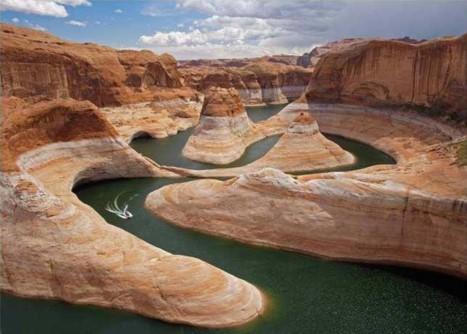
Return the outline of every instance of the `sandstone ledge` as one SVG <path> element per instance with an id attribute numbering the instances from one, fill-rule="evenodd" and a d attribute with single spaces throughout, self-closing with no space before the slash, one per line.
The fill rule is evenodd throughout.
<path id="1" fill-rule="evenodd" d="M 278 171 L 269 169 L 244 175 L 227 181 L 201 180 L 164 187 L 150 194 L 146 200 L 146 206 L 155 214 L 181 226 L 250 243 L 314 254 L 336 259 L 398 264 L 428 268 L 467 277 L 467 191 L 465 183 L 458 181 L 467 179 L 467 168 L 457 166 L 452 140 L 465 134 L 423 117 L 412 117 L 399 113 L 340 105 L 322 105 L 292 104 L 276 116 L 284 121 L 296 118 L 298 112 L 310 111 L 324 131 L 357 139 L 383 149 L 397 159 L 397 165 L 376 166 L 353 172 L 325 173 L 299 177 L 297 180 Z"/>

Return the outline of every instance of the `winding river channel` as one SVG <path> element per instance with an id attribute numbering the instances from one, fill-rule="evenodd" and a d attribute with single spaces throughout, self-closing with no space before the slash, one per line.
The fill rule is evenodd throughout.
<path id="1" fill-rule="evenodd" d="M 78 306 L 56 301 L 23 299 L 3 294 L 1 302 L 1 332 L 5 334 L 36 333 L 135 333 L 271 333 L 467 333 L 467 281 L 426 271 L 394 267 L 334 262 L 295 253 L 251 246 L 179 228 L 149 214 L 143 206 L 146 195 L 156 189 L 171 183 L 186 181 L 188 179 L 138 178 L 104 181 L 78 187 L 75 191 L 81 200 L 91 206 L 109 222 L 156 246 L 173 253 L 197 257 L 256 285 L 269 296 L 268 309 L 263 316 L 249 324 L 238 328 L 211 330 L 171 324 L 124 312 L 85 306 Z M 214 166 L 191 161 L 182 157 L 181 150 L 192 131 L 188 130 L 165 139 L 138 138 L 131 144 L 135 149 L 162 164 L 196 169 L 213 168 Z M 395 163 L 391 157 L 367 145 L 338 136 L 326 135 L 358 158 L 358 162 L 349 168 L 355 169 L 377 164 Z M 242 158 L 228 166 L 238 166 L 254 161 L 266 153 L 277 141 L 279 137 L 274 135 L 251 146 Z M 126 201 L 135 217 L 129 220 L 124 220 L 105 210 L 106 203 L 113 200 L 120 193 L 122 201 Z M 259 121 L 279 111 L 282 106 L 247 108 L 252 121 Z"/>

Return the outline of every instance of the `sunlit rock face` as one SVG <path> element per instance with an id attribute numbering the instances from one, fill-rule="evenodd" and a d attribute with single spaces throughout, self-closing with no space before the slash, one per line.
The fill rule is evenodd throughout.
<path id="1" fill-rule="evenodd" d="M 227 181 L 202 180 L 167 186 L 151 193 L 146 200 L 146 207 L 156 215 L 181 226 L 250 243 L 303 252 L 341 260 L 393 263 L 428 268 L 467 277 L 467 211 L 466 184 L 459 181 L 467 178 L 467 167 L 457 164 L 456 143 L 466 138 L 465 130 L 459 130 L 425 117 L 392 110 L 382 110 L 341 105 L 313 105 L 294 103 L 279 113 L 278 118 L 295 120 L 288 129 L 292 134 L 316 131 L 309 126 L 309 117 L 302 114 L 306 109 L 317 120 L 322 131 L 354 138 L 386 151 L 397 159 L 397 165 L 382 165 L 352 172 L 325 173 L 301 176 L 296 179 L 275 169 L 266 169 L 245 174 Z"/>
<path id="2" fill-rule="evenodd" d="M 129 233 L 106 223 L 93 209 L 81 202 L 71 191 L 74 184 L 110 178 L 129 177 L 172 177 L 177 176 L 162 169 L 133 150 L 119 137 L 118 133 L 96 106 L 89 102 L 64 99 L 40 102 L 33 105 L 14 97 L 1 100 L 4 107 L 0 145 L 2 157 L 0 175 L 0 227 L 1 231 L 0 284 L 1 291 L 25 297 L 58 299 L 73 303 L 116 308 L 167 321 L 209 327 L 225 327 L 243 324 L 257 317 L 264 310 L 264 299 L 259 290 L 252 285 L 196 258 L 174 255 L 148 244 Z"/>
<path id="3" fill-rule="evenodd" d="M 206 93 L 205 99 L 201 116 L 200 122 L 195 129 L 193 134 L 189 139 L 183 150 L 183 155 L 193 160 L 217 164 L 226 164 L 240 158 L 244 151 L 249 144 L 264 137 L 255 127 L 249 119 L 239 95 L 237 91 L 233 88 L 229 89 L 221 88 L 210 88 Z"/>
<path id="4" fill-rule="evenodd" d="M 201 61 L 185 63 L 180 70 L 187 85 L 201 91 L 214 87 L 233 88 L 237 89 L 245 105 L 276 104 L 286 103 L 289 100 L 299 97 L 304 91 L 309 81 L 311 74 L 311 70 L 298 66 L 268 58 L 261 58 L 257 59 L 249 59 L 234 61 Z"/>
<path id="5" fill-rule="evenodd" d="M 467 90 L 467 34 L 459 37 L 430 40 L 416 44 L 393 40 L 369 40 L 353 43 L 345 47 L 327 52 L 316 65 L 306 96 L 309 102 L 324 101 L 343 102 L 370 105 L 413 106 L 431 108 L 431 112 L 450 114 L 457 120 L 466 120 Z M 425 111 L 430 114 L 430 109 Z"/>
<path id="6" fill-rule="evenodd" d="M 119 105 L 153 100 L 172 92 L 182 86 L 180 75 L 176 68 L 176 60 L 168 54 L 157 55 L 149 51 L 115 50 L 111 48 L 91 43 L 75 43 L 62 40 L 50 34 L 6 24 L 0 24 L 0 36 L 2 43 L 0 54 L 2 61 L 0 72 L 2 80 L 2 95 L 7 96 L 14 96 L 34 100 L 48 98 L 72 98 L 80 100 L 88 100 L 99 106 Z"/>

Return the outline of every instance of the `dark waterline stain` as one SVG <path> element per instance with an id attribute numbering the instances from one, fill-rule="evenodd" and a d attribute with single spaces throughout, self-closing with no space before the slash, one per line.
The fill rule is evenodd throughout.
<path id="1" fill-rule="evenodd" d="M 144 178 L 110 180 L 76 187 L 75 192 L 83 202 L 92 206 L 106 221 L 119 227 L 156 246 L 173 253 L 198 257 L 256 285 L 271 297 L 271 305 L 264 316 L 240 328 L 211 330 L 171 324 L 125 312 L 88 306 L 78 306 L 62 302 L 19 298 L 2 294 L 1 307 L 1 329 L 4 334 L 33 333 L 251 333 L 464 333 L 467 326 L 467 294 L 466 281 L 438 273 L 397 267 L 333 262 L 291 252 L 251 246 L 225 239 L 210 236 L 177 227 L 151 215 L 143 207 L 145 195 L 158 188 L 176 182 L 184 182 L 189 179 L 163 179 Z M 357 156 L 358 160 L 352 169 L 383 163 L 393 163 L 390 157 L 364 144 L 341 137 L 329 136 L 334 141 Z M 131 220 L 123 220 L 104 210 L 105 204 L 123 190 L 127 191 L 121 196 L 129 201 L 130 209 L 136 217 Z M 172 149 L 172 160 L 182 151 Z M 257 148 L 268 149 L 266 143 Z M 267 108 L 263 108 L 261 113 L 267 113 Z"/>

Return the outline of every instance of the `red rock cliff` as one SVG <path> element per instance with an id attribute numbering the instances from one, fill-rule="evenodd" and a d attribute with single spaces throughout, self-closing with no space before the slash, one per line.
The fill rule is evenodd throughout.
<path id="1" fill-rule="evenodd" d="M 0 31 L 1 48 L 0 53 L 2 66 L 0 70 L 2 91 L 3 96 L 15 96 L 23 98 L 65 98 L 69 97 L 80 100 L 89 100 L 98 106 L 115 105 L 151 100 L 165 88 L 181 87 L 181 83 L 174 58 L 169 55 L 157 55 L 149 51 L 141 51 L 117 50 L 107 47 L 90 43 L 83 44 L 70 42 L 59 39 L 50 34 L 6 24 L 0 24 Z"/>
<path id="2" fill-rule="evenodd" d="M 456 38 L 437 39 L 417 44 L 413 44 L 392 40 L 373 40 L 352 44 L 348 47 L 329 52 L 323 56 L 314 70 L 307 94 L 308 100 L 358 103 L 372 105 L 415 105 L 427 107 L 435 107 L 452 112 L 465 119 L 467 114 L 467 34 Z"/>

